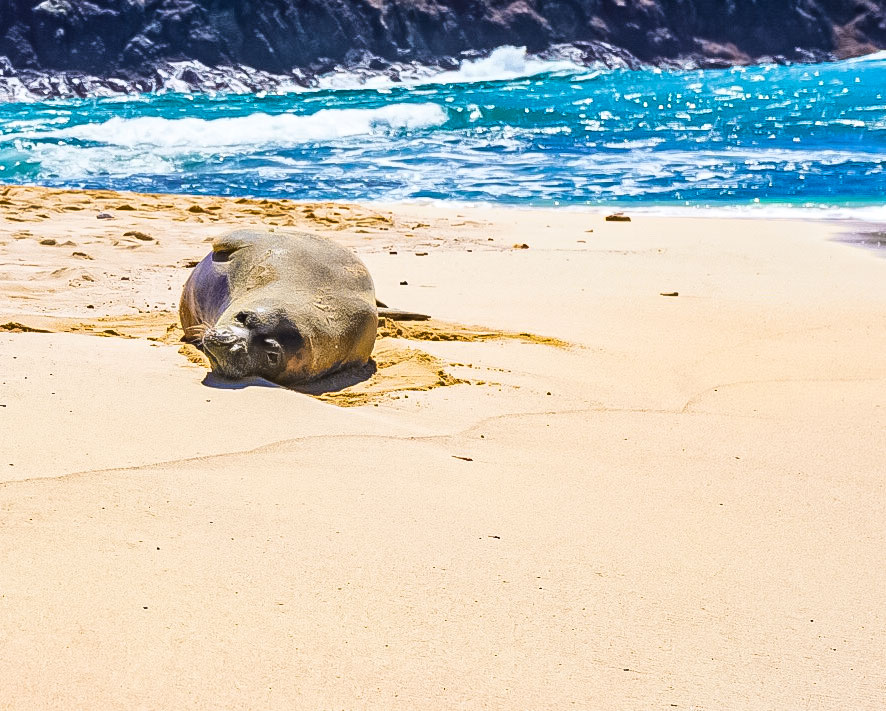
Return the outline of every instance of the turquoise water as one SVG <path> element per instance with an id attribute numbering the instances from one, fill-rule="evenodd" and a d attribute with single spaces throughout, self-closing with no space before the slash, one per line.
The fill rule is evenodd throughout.
<path id="1" fill-rule="evenodd" d="M 799 205 L 846 207 L 882 205 L 886 194 L 886 56 L 826 65 L 767 66 L 704 71 L 610 70 L 531 60 L 519 49 L 507 48 L 449 74 L 418 77 L 399 85 L 378 77 L 365 84 L 345 75 L 325 78 L 318 89 L 282 95 L 194 96 L 183 94 L 0 105 L 0 182 L 72 187 L 337 200 L 407 200 L 423 198 L 538 205 L 706 206 Z"/>

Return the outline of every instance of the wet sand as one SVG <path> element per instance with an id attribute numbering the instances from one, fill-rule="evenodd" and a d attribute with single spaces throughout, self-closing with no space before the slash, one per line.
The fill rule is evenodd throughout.
<path id="1" fill-rule="evenodd" d="M 321 204 L 0 188 L 0 572 L 0 708 L 533 708 L 880 709 L 886 705 L 886 468 L 886 263 L 877 253 L 835 241 L 851 227 L 841 223 L 632 216 L 631 222 L 608 222 L 603 212 Z M 373 375 L 336 392 L 310 395 L 266 386 L 218 387 L 198 355 L 177 342 L 176 304 L 181 285 L 214 236 L 234 226 L 261 225 L 321 232 L 357 250 L 373 274 L 379 298 L 393 306 L 434 315 L 432 323 L 382 323 Z"/>

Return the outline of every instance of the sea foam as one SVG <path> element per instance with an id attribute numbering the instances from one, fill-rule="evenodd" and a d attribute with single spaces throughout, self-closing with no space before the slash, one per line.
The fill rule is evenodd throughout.
<path id="1" fill-rule="evenodd" d="M 256 113 L 245 116 L 208 119 L 147 117 L 129 118 L 115 117 L 101 123 L 90 123 L 45 133 L 40 138 L 73 139 L 99 144 L 128 147 L 139 146 L 202 148 L 218 148 L 244 146 L 278 147 L 316 141 L 326 141 L 367 134 L 387 134 L 442 125 L 447 119 L 446 111 L 438 105 L 430 103 L 416 104 L 400 103 L 373 109 L 326 109 L 304 115 L 289 113 L 278 114 Z"/>
<path id="2" fill-rule="evenodd" d="M 844 64 L 862 64 L 876 62 L 882 62 L 886 61 L 886 50 L 875 52 L 869 54 L 844 60 Z"/>
<path id="3" fill-rule="evenodd" d="M 368 88 L 377 89 L 400 86 L 419 86 L 441 84 L 458 84 L 497 81 L 505 81 L 548 74 L 586 73 L 588 68 L 567 59 L 544 59 L 528 55 L 526 47 L 500 46 L 483 58 L 462 60 L 457 70 L 442 71 L 424 66 L 416 66 L 406 71 L 400 71 L 397 82 L 382 74 L 368 75 L 345 71 L 334 72 L 317 77 L 317 88 L 333 90 Z"/>

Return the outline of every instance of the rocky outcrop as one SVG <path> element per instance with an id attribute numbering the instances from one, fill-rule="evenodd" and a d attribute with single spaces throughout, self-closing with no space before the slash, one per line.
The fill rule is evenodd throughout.
<path id="1" fill-rule="evenodd" d="M 620 61 L 659 64 L 690 62 L 704 66 L 769 61 L 802 61 L 858 55 L 886 47 L 886 0 L 0 0 L 0 59 L 0 75 L 31 77 L 49 72 L 64 72 L 64 82 L 78 78 L 88 84 L 90 77 L 116 77 L 132 86 L 156 84 L 157 73 L 177 62 L 192 60 L 208 67 L 242 67 L 242 72 L 301 78 L 342 64 L 381 71 L 402 62 L 447 63 L 464 53 L 489 50 L 502 45 L 521 45 L 536 53 L 564 43 L 577 47 L 587 61 L 616 58 Z"/>

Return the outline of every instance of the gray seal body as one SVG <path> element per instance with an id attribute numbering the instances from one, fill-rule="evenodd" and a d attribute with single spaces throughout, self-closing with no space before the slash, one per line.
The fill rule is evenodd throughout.
<path id="1" fill-rule="evenodd" d="M 209 358 L 214 373 L 233 380 L 257 376 L 287 386 L 309 382 L 344 369 L 365 364 L 370 359 L 376 336 L 378 316 L 373 282 L 364 264 L 355 254 L 328 239 L 305 232 L 268 232 L 243 228 L 215 239 L 212 250 L 195 268 L 183 288 L 179 311 L 186 341 L 198 344 Z"/>

